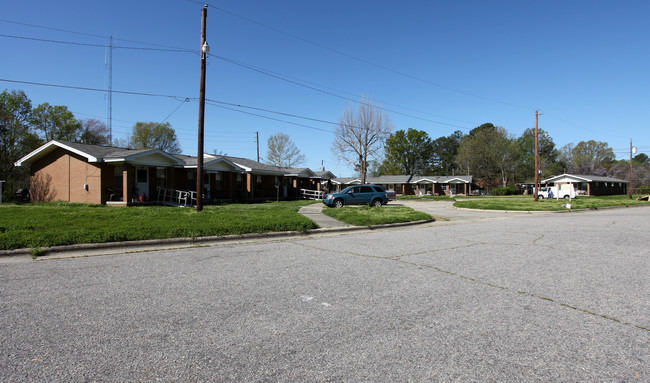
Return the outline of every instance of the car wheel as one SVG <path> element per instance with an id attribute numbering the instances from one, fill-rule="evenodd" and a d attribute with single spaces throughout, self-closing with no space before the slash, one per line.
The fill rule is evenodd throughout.
<path id="1" fill-rule="evenodd" d="M 538 199 L 544 199 L 544 196 L 540 195 L 538 195 Z"/>
<path id="2" fill-rule="evenodd" d="M 375 207 L 381 207 L 382 205 L 382 201 L 380 199 L 376 199 L 372 201 L 372 206 Z"/>
<path id="3" fill-rule="evenodd" d="M 339 208 L 343 207 L 344 203 L 343 204 L 343 200 L 339 199 L 336 199 L 334 202 L 334 207 Z"/>
<path id="4" fill-rule="evenodd" d="M 562 198 L 566 199 L 570 199 L 570 196 L 568 195 L 566 195 Z"/>

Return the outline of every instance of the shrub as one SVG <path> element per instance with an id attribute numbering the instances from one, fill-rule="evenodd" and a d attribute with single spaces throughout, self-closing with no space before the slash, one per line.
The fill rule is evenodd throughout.
<path id="1" fill-rule="evenodd" d="M 491 195 L 514 195 L 516 191 L 515 192 L 515 188 L 511 187 L 504 187 L 502 188 L 492 188 L 490 191 Z"/>
<path id="2" fill-rule="evenodd" d="M 646 185 L 644 186 L 640 186 L 635 189 L 635 193 L 640 194 L 650 194 L 650 185 Z"/>

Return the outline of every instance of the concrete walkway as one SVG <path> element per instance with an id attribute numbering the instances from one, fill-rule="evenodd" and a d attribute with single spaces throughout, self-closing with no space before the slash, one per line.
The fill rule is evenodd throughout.
<path id="1" fill-rule="evenodd" d="M 463 221 L 487 219 L 501 218 L 521 214 L 529 214 L 532 212 L 524 211 L 498 211 L 467 209 L 459 209 L 453 206 L 454 201 L 426 201 L 398 200 L 389 202 L 388 206 L 406 206 L 418 211 L 425 212 L 438 219 L 442 218 L 448 221 Z M 331 228 L 350 227 L 350 225 L 332 218 L 322 213 L 323 204 L 319 203 L 302 207 L 298 212 L 318 223 L 319 228 Z M 533 212 L 537 214 L 550 214 L 554 212 Z"/>
<path id="2" fill-rule="evenodd" d="M 321 203 L 318 203 L 309 205 L 300 208 L 299 213 L 308 218 L 312 220 L 317 224 L 319 228 L 330 228 L 347 227 L 351 225 L 337 220 L 326 215 L 322 213 L 322 210 L 325 205 Z"/>

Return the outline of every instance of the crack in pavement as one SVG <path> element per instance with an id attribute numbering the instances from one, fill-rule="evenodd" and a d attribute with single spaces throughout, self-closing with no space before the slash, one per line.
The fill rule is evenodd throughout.
<path id="1" fill-rule="evenodd" d="M 430 269 L 447 275 L 465 280 L 489 287 L 516 294 L 523 295 L 555 304 L 561 307 L 570 309 L 584 313 L 593 316 L 602 318 L 616 323 L 650 332 L 650 328 L 624 321 L 605 314 L 601 314 L 575 306 L 533 293 L 502 286 L 486 281 L 447 270 L 441 268 L 437 266 L 403 260 L 400 258 L 415 255 L 421 255 L 433 252 L 427 251 L 397 256 L 386 257 L 355 253 L 351 251 L 339 250 L 333 250 L 312 245 L 290 241 L 299 246 L 339 254 L 347 254 L 359 257 L 387 260 L 418 267 Z M 457 248 L 474 246 L 480 243 L 476 243 L 471 245 L 455 247 Z M 434 253 L 442 250 L 435 250 Z"/>

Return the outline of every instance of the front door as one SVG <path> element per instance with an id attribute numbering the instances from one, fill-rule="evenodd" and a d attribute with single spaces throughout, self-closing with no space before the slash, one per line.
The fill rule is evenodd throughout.
<path id="1" fill-rule="evenodd" d="M 136 167 L 136 187 L 138 191 L 138 197 L 144 196 L 144 199 L 150 198 L 149 193 L 149 167 Z"/>

